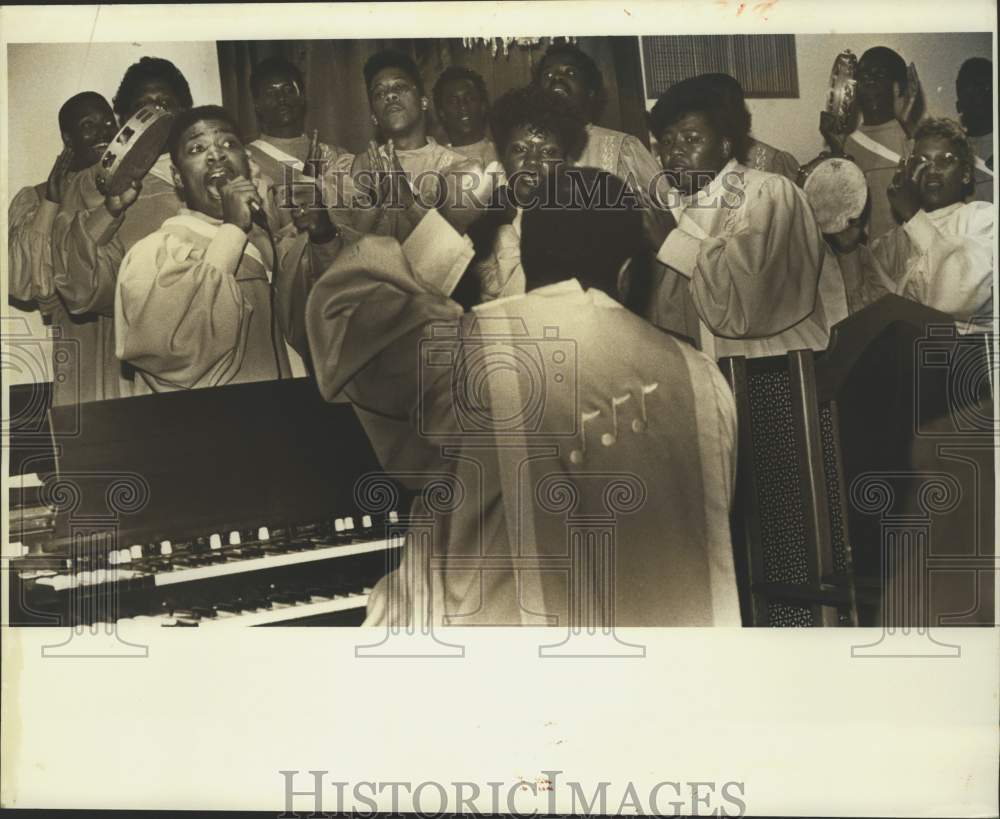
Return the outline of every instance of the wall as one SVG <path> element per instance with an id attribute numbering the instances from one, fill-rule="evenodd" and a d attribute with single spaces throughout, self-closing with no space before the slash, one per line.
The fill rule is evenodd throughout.
<path id="1" fill-rule="evenodd" d="M 795 35 L 799 80 L 799 97 L 795 99 L 755 99 L 747 101 L 753 117 L 753 134 L 764 142 L 791 152 L 802 164 L 815 157 L 823 147 L 818 131 L 819 113 L 824 107 L 833 60 L 840 51 L 848 47 L 859 56 L 870 47 L 880 44 L 892 48 L 908 62 L 914 62 L 923 87 L 928 115 L 956 117 L 954 84 L 960 64 L 969 57 L 980 56 L 992 59 L 991 35 L 986 33 L 879 34 L 847 34 Z M 647 107 L 652 107 L 654 100 L 647 100 Z"/>
<path id="2" fill-rule="evenodd" d="M 126 68 L 144 55 L 163 57 L 175 63 L 188 80 L 196 104 L 222 103 L 215 41 L 191 43 L 76 43 L 10 44 L 7 54 L 8 100 L 8 131 L 7 206 L 21 188 L 45 180 L 62 146 L 57 124 L 58 109 L 67 98 L 80 91 L 95 90 L 111 101 Z M 4 314 L 27 318 L 34 338 L 45 339 L 45 330 L 37 312 L 26 313 L 4 304 Z M 26 374 L 5 370 L 4 375 L 11 384 L 26 380 Z"/>

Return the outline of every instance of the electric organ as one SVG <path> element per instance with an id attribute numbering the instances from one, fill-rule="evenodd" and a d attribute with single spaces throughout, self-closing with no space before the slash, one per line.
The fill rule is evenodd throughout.
<path id="1" fill-rule="evenodd" d="M 207 627 L 282 625 L 356 625 L 363 621 L 368 592 L 377 580 L 397 565 L 402 540 L 398 511 L 410 503 L 403 488 L 385 478 L 350 404 L 327 404 L 308 378 L 196 390 L 45 409 L 46 398 L 37 387 L 12 387 L 10 411 L 9 624 L 14 625 L 86 625 L 144 619 L 152 625 Z"/>

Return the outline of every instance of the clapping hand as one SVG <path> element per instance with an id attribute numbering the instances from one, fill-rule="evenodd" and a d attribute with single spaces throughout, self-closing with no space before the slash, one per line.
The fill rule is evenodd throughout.
<path id="1" fill-rule="evenodd" d="M 66 146 L 62 152 L 58 155 L 48 177 L 46 191 L 46 199 L 56 204 L 61 204 L 64 195 L 68 184 L 68 176 L 74 155 L 71 147 Z"/>
<path id="2" fill-rule="evenodd" d="M 887 198 L 896 217 L 903 223 L 908 222 L 920 209 L 921 205 L 918 188 L 920 175 L 927 169 L 927 163 L 920 163 L 910 172 L 907 159 L 901 159 L 891 183 L 887 191 Z"/>
<path id="3" fill-rule="evenodd" d="M 496 182 L 501 172 L 500 162 L 493 161 L 484 169 L 478 161 L 470 159 L 451 166 L 443 172 L 446 180 L 446 191 L 439 212 L 459 233 L 465 233 L 471 224 L 476 221 L 489 206 Z"/>
<path id="4" fill-rule="evenodd" d="M 915 124 L 914 119 L 917 113 L 917 104 L 920 98 L 921 86 L 916 70 L 915 64 L 911 62 L 907 69 L 907 83 L 905 92 L 900 91 L 898 84 L 894 84 L 894 117 L 902 126 L 909 136 Z"/>

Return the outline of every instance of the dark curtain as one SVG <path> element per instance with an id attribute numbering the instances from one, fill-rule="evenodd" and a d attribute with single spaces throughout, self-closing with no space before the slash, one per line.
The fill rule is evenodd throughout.
<path id="1" fill-rule="evenodd" d="M 266 57 L 280 54 L 295 63 L 304 73 L 308 98 L 307 133 L 318 128 L 321 140 L 358 152 L 374 136 L 362 72 L 363 63 L 374 53 L 387 47 L 410 53 L 421 70 L 427 95 L 431 100 L 434 81 L 446 66 L 456 64 L 474 69 L 484 77 L 491 99 L 529 82 L 533 68 L 546 49 L 548 40 L 531 47 L 512 46 L 506 56 L 500 50 L 495 57 L 488 46 L 480 44 L 468 50 L 459 39 L 371 39 L 367 40 L 221 41 L 217 43 L 224 106 L 237 116 L 243 135 L 250 140 L 258 134 L 249 85 L 250 68 Z M 608 104 L 598 124 L 632 133 L 648 145 L 643 89 L 637 37 L 595 37 L 578 39 L 577 44 L 597 61 L 603 72 L 608 92 Z M 447 141 L 432 116 L 431 134 L 440 141 Z"/>

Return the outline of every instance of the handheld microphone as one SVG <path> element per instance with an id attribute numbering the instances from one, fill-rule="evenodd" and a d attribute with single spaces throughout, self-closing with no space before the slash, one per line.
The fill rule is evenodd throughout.
<path id="1" fill-rule="evenodd" d="M 249 205 L 252 221 L 269 233 L 270 233 L 270 227 L 266 215 L 258 202 L 250 200 Z"/>

